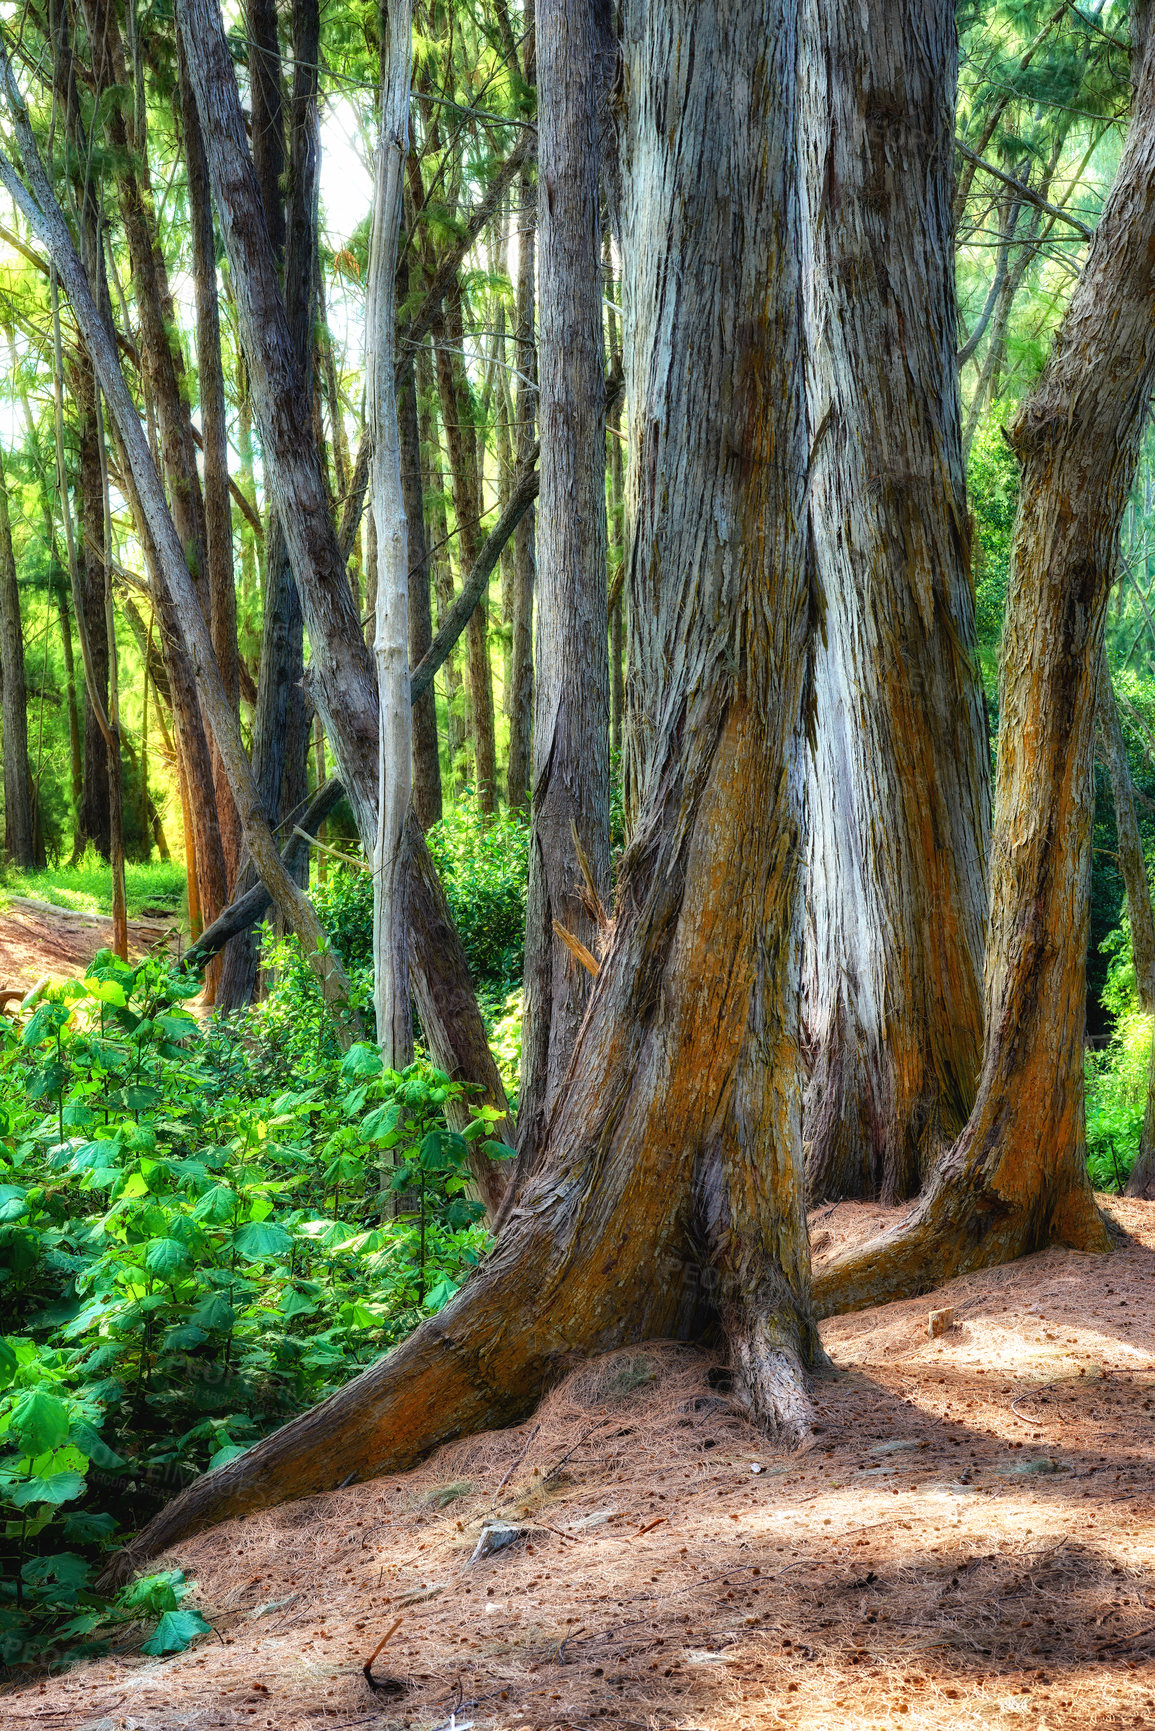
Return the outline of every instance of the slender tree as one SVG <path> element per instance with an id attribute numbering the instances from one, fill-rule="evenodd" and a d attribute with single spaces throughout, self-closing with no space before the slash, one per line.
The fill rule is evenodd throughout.
<path id="1" fill-rule="evenodd" d="M 23 870 L 33 870 L 37 864 L 31 775 L 29 768 L 27 732 L 27 706 L 23 636 L 16 566 L 13 550 L 6 479 L 0 466 L 0 687 L 2 691 L 4 811 L 4 848 L 6 859 Z"/>

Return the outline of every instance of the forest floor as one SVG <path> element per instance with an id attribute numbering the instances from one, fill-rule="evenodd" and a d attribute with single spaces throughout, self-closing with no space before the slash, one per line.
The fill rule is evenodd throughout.
<path id="1" fill-rule="evenodd" d="M 110 916 L 78 911 L 25 897 L 7 896 L 0 914 L 0 998 L 5 991 L 22 995 L 43 978 L 56 981 L 80 976 L 99 948 L 112 944 L 112 921 Z M 130 954 L 134 959 L 158 948 L 170 948 L 179 927 L 175 917 L 158 920 L 131 920 L 128 924 Z"/>
<path id="2" fill-rule="evenodd" d="M 216 1634 L 171 1660 L 147 1660 L 129 1645 L 62 1676 L 0 1692 L 4 1731 L 43 1726 L 75 1731 L 351 1728 L 561 1728 L 611 1725 L 660 1731 L 902 1727 L 1109 1728 L 1155 1724 L 1155 1205 L 1103 1197 L 1119 1241 L 1110 1257 L 1051 1250 L 1005 1268 L 959 1279 L 933 1295 L 828 1321 L 822 1332 L 837 1373 L 818 1384 L 814 1436 L 804 1453 L 778 1456 L 730 1404 L 725 1375 L 710 1355 L 677 1345 L 648 1345 L 577 1367 L 524 1426 L 447 1445 L 419 1469 L 238 1520 L 179 1546 L 167 1561 L 184 1566 Z M 878 1208 L 843 1204 L 811 1221 L 819 1256 L 889 1218 Z M 521 1544 L 471 1563 L 483 1522 L 496 1516 L 529 1530 Z M 397 1691 L 371 1693 L 361 1665 L 395 1623 L 374 1671 Z M 930 1339 L 928 1312 L 953 1306 L 954 1326 Z"/>

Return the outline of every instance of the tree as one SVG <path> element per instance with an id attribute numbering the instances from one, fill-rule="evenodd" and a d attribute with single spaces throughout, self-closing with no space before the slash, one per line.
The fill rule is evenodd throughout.
<path id="1" fill-rule="evenodd" d="M 0 688 L 2 692 L 3 718 L 4 846 L 5 858 L 22 870 L 33 870 L 38 864 L 34 836 L 33 794 L 27 747 L 27 708 L 23 636 L 16 566 L 13 551 L 6 478 L 0 466 Z"/>
<path id="2" fill-rule="evenodd" d="M 739 1394 L 759 1421 L 790 1439 L 809 1426 L 803 1367 L 819 1350 L 805 1302 L 807 1247 L 801 1202 L 800 1107 L 795 1048 L 799 835 L 794 760 L 804 691 L 808 614 L 794 151 L 796 44 L 793 8 L 783 0 L 745 0 L 722 16 L 689 0 L 654 0 L 627 35 L 624 235 L 631 429 L 641 460 L 631 465 L 631 618 L 645 620 L 646 701 L 654 705 L 639 825 L 622 869 L 616 922 L 550 1128 L 542 1167 L 512 1212 L 494 1253 L 441 1313 L 329 1401 L 189 1487 L 144 1532 L 117 1566 L 121 1573 L 186 1533 L 230 1514 L 413 1462 L 446 1436 L 518 1418 L 570 1357 L 640 1338 L 691 1333 L 707 1312 L 720 1316 L 730 1342 Z"/>
<path id="3" fill-rule="evenodd" d="M 800 117 L 804 164 L 808 407 L 812 431 L 810 515 L 822 627 L 816 641 L 814 741 L 808 767 L 807 917 L 803 1023 L 810 1073 L 803 1124 L 814 1198 L 879 1195 L 888 1202 L 915 1194 L 937 1155 L 956 1139 L 973 1102 L 982 1038 L 981 996 L 989 809 L 989 754 L 974 648 L 974 610 L 959 425 L 951 196 L 956 54 L 951 0 L 873 0 L 859 8 L 807 0 Z"/>
<path id="4" fill-rule="evenodd" d="M 938 1165 L 917 1207 L 901 1226 L 828 1264 L 814 1285 L 819 1310 L 855 1308 L 923 1289 L 957 1273 L 1010 1259 L 1055 1240 L 1088 1251 L 1110 1247 L 1087 1180 L 1083 1084 L 1083 1044 L 1091 839 L 1092 749 L 1107 602 L 1116 566 L 1119 532 L 1155 374 L 1155 306 L 1150 263 L 1155 242 L 1155 51 L 1149 3 L 1135 11 L 1134 99 L 1127 141 L 1115 180 L 1042 377 L 1010 434 L 1023 469 L 1002 652 L 999 749 L 991 875 L 991 914 L 985 985 L 985 1048 L 975 1104 L 962 1136 Z"/>
<path id="5" fill-rule="evenodd" d="M 407 154 L 412 26 L 409 0 L 390 0 L 380 8 L 381 91 L 367 311 L 368 401 L 372 441 L 371 486 L 377 560 L 374 617 L 374 648 L 379 706 L 379 761 L 378 830 L 372 855 L 374 870 L 374 989 L 377 1037 L 387 1067 L 401 1070 L 412 1060 L 413 1040 L 410 1001 L 406 888 L 408 875 L 404 841 L 411 790 L 412 733 L 409 670 L 409 544 L 403 488 L 395 367 L 397 238 L 401 221 L 404 161 Z"/>
<path id="6" fill-rule="evenodd" d="M 604 397 L 599 166 L 604 84 L 602 0 L 537 0 L 536 50 L 539 81 L 539 296 L 541 479 L 537 527 L 538 562 L 530 857 L 523 1000 L 522 1093 L 519 1115 L 520 1171 L 528 1170 L 541 1151 L 546 1123 L 564 1078 L 588 996 L 589 976 L 557 933 L 558 925 L 590 951 L 598 941 L 598 917 L 590 899 L 607 900 L 609 889 L 609 692 L 606 554 Z"/>

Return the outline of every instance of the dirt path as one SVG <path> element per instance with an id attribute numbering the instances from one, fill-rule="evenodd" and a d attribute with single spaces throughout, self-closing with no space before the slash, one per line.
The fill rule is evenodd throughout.
<path id="1" fill-rule="evenodd" d="M 447 1446 L 419 1470 L 233 1522 L 176 1550 L 218 1635 L 166 1662 L 125 1650 L 0 1699 L 4 1731 L 33 1725 L 106 1731 L 255 1726 L 265 1731 L 595 1727 L 736 1731 L 781 1726 L 821 1731 L 980 1727 L 1058 1731 L 1155 1725 L 1155 1480 L 1150 1469 L 1155 1402 L 1155 1204 L 1108 1201 L 1120 1244 L 1109 1258 L 1051 1251 L 910 1302 L 831 1321 L 822 1332 L 839 1374 L 819 1385 L 815 1433 L 808 1452 L 777 1457 L 731 1406 L 724 1372 L 705 1354 L 672 1345 L 642 1347 L 576 1370 L 525 1426 Z M 814 1220 L 815 1240 L 861 1236 L 880 1211 L 847 1204 Z M 471 1564 L 483 1521 L 494 1514 L 529 1530 L 526 1542 Z M 360 1671 L 365 1657 L 400 1617 L 375 1671 L 396 1678 L 397 1694 L 371 1693 Z M 955 1326 L 930 1339 L 928 1312 L 953 1306 Z"/>
<path id="2" fill-rule="evenodd" d="M 30 898 L 10 897 L 0 917 L 0 990 L 25 992 L 44 977 L 56 980 L 79 976 L 99 949 L 111 943 L 112 921 L 109 916 L 82 913 Z M 170 948 L 176 925 L 153 921 L 129 921 L 130 954 L 136 958 L 158 948 Z"/>

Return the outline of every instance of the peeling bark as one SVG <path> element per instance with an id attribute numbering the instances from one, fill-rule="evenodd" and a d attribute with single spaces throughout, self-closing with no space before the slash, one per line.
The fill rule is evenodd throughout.
<path id="1" fill-rule="evenodd" d="M 990 931 L 985 986 L 985 1052 L 975 1105 L 961 1138 L 941 1163 L 913 1214 L 894 1231 L 829 1264 L 815 1283 L 815 1305 L 824 1315 L 918 1292 L 964 1271 L 1009 1260 L 1055 1240 L 1086 1251 L 1111 1246 L 1091 1193 L 1086 1170 L 1083 1045 L 1093 799 L 1093 735 L 1107 602 L 1116 567 L 1119 531 L 1155 377 L 1155 61 L 1148 3 L 1136 12 L 1135 98 L 1123 156 L 1044 374 L 1017 418 L 1011 437 L 1023 468 L 1003 640 Z"/>
<path id="2" fill-rule="evenodd" d="M 804 1117 L 808 1178 L 813 1198 L 880 1195 L 890 1201 L 914 1195 L 936 1156 L 957 1138 L 973 1102 L 982 1042 L 981 995 L 989 808 L 989 758 L 976 660 L 955 353 L 957 322 L 950 208 L 956 56 L 952 0 L 871 0 L 856 7 L 806 0 L 801 84 L 808 401 L 812 437 L 810 520 L 824 625 L 815 649 L 815 734 L 808 780 L 807 926 L 803 992 L 804 1042 L 810 1068 Z"/>
<path id="3" fill-rule="evenodd" d="M 539 562 L 534 660 L 533 779 L 523 987 L 522 1089 L 519 1107 L 519 1181 L 535 1167 L 589 995 L 590 977 L 555 931 L 557 924 L 593 952 L 600 937 L 581 859 L 583 853 L 595 895 L 604 903 L 609 897 L 609 700 L 605 493 L 604 378 L 599 175 L 601 114 L 599 0 L 536 0 L 539 85 L 540 496 L 537 527 Z"/>

